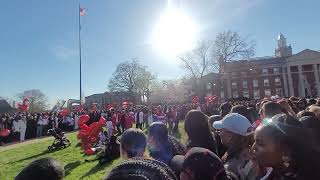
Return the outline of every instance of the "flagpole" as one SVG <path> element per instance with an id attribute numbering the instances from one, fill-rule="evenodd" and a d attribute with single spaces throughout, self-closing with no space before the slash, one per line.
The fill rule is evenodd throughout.
<path id="1" fill-rule="evenodd" d="M 81 19 L 80 12 L 81 11 L 80 2 L 79 5 L 78 13 L 79 21 L 79 25 L 78 23 L 79 27 L 78 26 L 79 33 L 78 31 L 79 39 L 79 60 L 80 76 L 80 96 L 79 94 L 80 100 L 80 105 L 82 105 L 82 62 L 81 47 L 81 24 L 80 17 Z"/>

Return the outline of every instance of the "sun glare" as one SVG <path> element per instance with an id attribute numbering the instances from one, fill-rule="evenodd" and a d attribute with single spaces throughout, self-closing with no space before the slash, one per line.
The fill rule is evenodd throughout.
<path id="1" fill-rule="evenodd" d="M 159 53 L 165 53 L 162 55 L 171 56 L 176 56 L 192 48 L 195 39 L 195 35 L 197 30 L 197 26 L 194 23 L 191 18 L 190 18 L 179 9 L 171 7 L 169 7 L 163 14 L 160 18 L 157 24 L 155 25 L 152 36 L 152 43 L 155 48 L 161 52 Z"/>

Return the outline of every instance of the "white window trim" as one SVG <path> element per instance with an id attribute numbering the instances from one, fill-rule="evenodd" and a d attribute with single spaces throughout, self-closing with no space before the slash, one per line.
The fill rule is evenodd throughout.
<path id="1" fill-rule="evenodd" d="M 281 86 L 281 79 L 279 78 L 275 78 L 275 85 L 277 86 Z M 277 83 L 276 79 L 280 79 L 279 80 Z"/>
<path id="2" fill-rule="evenodd" d="M 259 81 L 258 80 L 253 80 L 253 86 L 254 88 L 258 88 L 259 86 Z M 255 84 L 254 82 L 256 81 L 257 83 L 255 87 Z"/>
<path id="3" fill-rule="evenodd" d="M 264 79 L 264 85 L 265 87 L 269 87 L 270 85 L 269 79 Z M 268 80 L 268 84 L 267 86 L 265 80 Z"/>
<path id="4" fill-rule="evenodd" d="M 236 82 L 232 82 L 231 85 L 232 88 L 234 89 L 238 88 L 238 84 Z M 235 85 L 234 86 L 234 84 L 235 84 Z"/>
<path id="5" fill-rule="evenodd" d="M 243 81 L 242 82 L 242 87 L 247 89 L 248 87 L 248 82 L 249 81 L 245 80 Z M 246 86 L 243 85 L 246 84 Z M 245 82 L 247 83 L 244 83 Z"/>
<path id="6" fill-rule="evenodd" d="M 247 90 L 242 92 L 244 93 L 242 94 L 243 96 L 244 97 L 249 98 L 250 96 L 249 91 Z M 248 94 L 247 95 L 246 97 L 244 94 Z M 245 93 L 245 92 L 246 92 L 247 93 Z"/>
<path id="7" fill-rule="evenodd" d="M 252 98 L 256 99 L 260 99 L 260 90 L 254 90 L 254 95 L 253 93 L 254 97 Z M 255 96 L 256 91 L 258 94 L 258 96 Z"/>
<path id="8" fill-rule="evenodd" d="M 270 95 L 267 96 L 271 96 L 272 94 L 271 89 L 266 89 L 265 88 L 264 93 L 266 97 L 267 95 L 266 91 L 270 91 Z"/>

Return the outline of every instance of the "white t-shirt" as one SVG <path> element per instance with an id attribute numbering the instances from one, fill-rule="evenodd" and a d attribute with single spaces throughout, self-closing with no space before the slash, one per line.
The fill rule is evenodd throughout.
<path id="1" fill-rule="evenodd" d="M 42 116 L 40 116 L 37 123 L 39 125 L 43 125 L 43 120 Z"/>
<path id="2" fill-rule="evenodd" d="M 144 112 L 143 114 L 142 110 L 139 114 L 139 120 L 141 124 L 143 121 Z"/>
<path id="3" fill-rule="evenodd" d="M 74 119 L 75 120 L 75 124 L 74 129 L 78 129 L 78 124 L 79 116 L 77 114 Z"/>
<path id="4" fill-rule="evenodd" d="M 42 119 L 43 125 L 48 125 L 48 117 L 43 117 Z"/>
<path id="5" fill-rule="evenodd" d="M 153 116 L 154 115 L 150 114 L 148 116 L 148 123 L 150 126 L 153 122 Z"/>
<path id="6" fill-rule="evenodd" d="M 14 132 L 20 132 L 20 126 L 19 121 L 13 121 L 13 128 Z"/>

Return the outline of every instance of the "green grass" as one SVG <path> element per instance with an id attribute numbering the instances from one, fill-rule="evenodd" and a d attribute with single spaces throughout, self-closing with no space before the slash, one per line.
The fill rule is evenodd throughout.
<path id="1" fill-rule="evenodd" d="M 94 156 L 89 157 L 89 156 L 84 155 L 79 143 L 76 137 L 77 133 L 71 133 L 67 135 L 67 136 L 73 144 L 70 147 L 63 149 L 51 152 L 47 152 L 47 147 L 52 144 L 53 138 L 42 140 L 44 139 L 37 139 L 27 143 L 23 144 L 18 144 L 7 147 L 2 147 L 3 149 L 0 148 L 0 180 L 10 180 L 14 178 L 25 166 L 34 160 L 44 157 L 51 157 L 59 161 L 64 165 L 66 177 L 65 175 L 65 180 L 80 179 L 100 179 L 110 172 L 112 168 L 119 164 L 123 160 L 120 158 L 108 164 L 101 166 L 98 165 L 98 161 L 88 162 L 84 162 L 84 159 L 89 158 L 93 158 Z M 183 130 L 183 124 L 180 122 L 179 127 L 180 133 L 176 136 L 181 139 L 181 142 L 186 142 L 186 136 Z"/>

